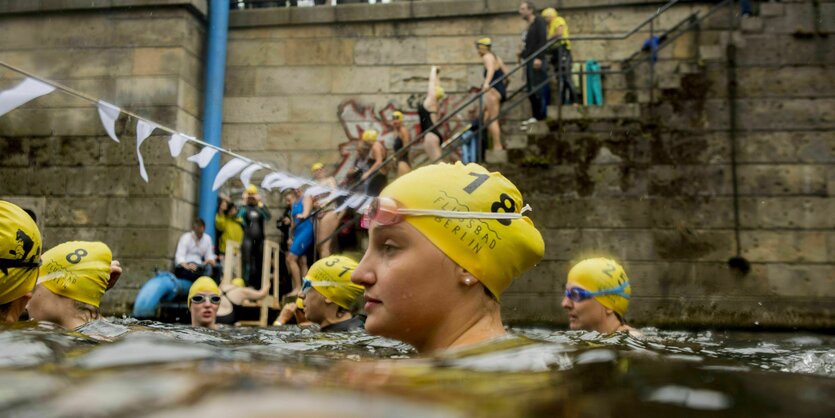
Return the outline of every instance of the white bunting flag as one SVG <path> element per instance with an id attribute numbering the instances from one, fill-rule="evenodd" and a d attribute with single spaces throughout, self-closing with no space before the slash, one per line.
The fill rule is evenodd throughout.
<path id="1" fill-rule="evenodd" d="M 137 157 L 139 162 L 140 174 L 147 184 L 148 181 L 148 175 L 144 165 L 144 160 L 139 148 L 142 144 L 158 126 L 150 122 L 141 119 L 137 121 L 136 132 L 137 135 L 136 148 Z"/>
<path id="2" fill-rule="evenodd" d="M 274 188 L 273 183 L 285 177 L 283 173 L 273 172 L 266 175 L 262 181 L 261 186 L 262 189 L 271 190 Z"/>
<path id="3" fill-rule="evenodd" d="M 99 100 L 98 103 L 98 112 L 103 126 L 108 134 L 114 141 L 118 143 L 120 142 L 115 132 L 115 123 L 121 111 L 120 108 L 106 102 Z"/>
<path id="4" fill-rule="evenodd" d="M 176 133 L 169 139 L 168 144 L 171 156 L 175 157 L 179 156 L 185 144 L 189 140 L 194 140 L 195 138 L 180 133 Z"/>
<path id="5" fill-rule="evenodd" d="M 237 174 L 251 163 L 250 161 L 239 158 L 234 158 L 227 163 L 221 168 L 216 177 L 213 184 L 213 191 L 217 190 L 229 179 Z"/>
<path id="6" fill-rule="evenodd" d="M 282 191 L 289 189 L 295 189 L 300 187 L 308 183 L 304 180 L 299 178 L 293 177 L 286 177 L 282 179 L 273 183 L 273 186 L 278 188 Z"/>
<path id="7" fill-rule="evenodd" d="M 250 183 L 251 178 L 255 172 L 259 171 L 263 168 L 261 165 L 256 163 L 251 165 L 242 171 L 240 177 L 241 181 L 246 188 Z"/>
<path id="8" fill-rule="evenodd" d="M 349 194 L 348 192 L 341 190 L 336 190 L 338 191 L 333 191 L 326 199 L 321 202 L 321 206 L 326 206 L 332 202 L 333 201 L 339 198 L 344 196 L 348 196 Z"/>
<path id="9" fill-rule="evenodd" d="M 205 147 L 198 153 L 186 159 L 188 160 L 197 163 L 201 169 L 206 167 L 210 163 L 212 159 L 218 151 L 216 149 L 209 147 Z"/>
<path id="10" fill-rule="evenodd" d="M 0 116 L 36 98 L 50 93 L 56 89 L 53 86 L 31 78 L 26 78 L 25 80 L 13 88 L 0 93 Z"/>

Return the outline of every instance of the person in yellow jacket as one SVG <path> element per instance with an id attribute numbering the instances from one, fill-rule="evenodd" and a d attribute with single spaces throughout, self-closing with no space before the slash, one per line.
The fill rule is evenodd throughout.
<path id="1" fill-rule="evenodd" d="M 27 310 L 31 319 L 51 322 L 67 329 L 75 329 L 89 322 L 100 318 L 99 309 L 102 297 L 115 283 L 119 275 L 113 276 L 114 262 L 110 248 L 102 242 L 71 241 L 60 244 L 45 252 L 41 257 L 42 263 L 36 287 L 27 306 Z"/>
<path id="2" fill-rule="evenodd" d="M 29 214 L 15 204 L 0 200 L 0 323 L 11 323 L 17 321 L 32 296 L 32 292 L 35 286 L 39 271 L 41 251 L 41 235 L 36 223 Z"/>
<path id="3" fill-rule="evenodd" d="M 238 217 L 238 209 L 236 205 L 228 199 L 222 198 L 219 204 L 218 209 L 215 219 L 215 225 L 218 235 L 218 253 L 221 263 L 225 257 L 227 242 L 235 242 L 240 245 L 243 241 L 244 231 L 243 223 L 242 219 Z"/>
<path id="4" fill-rule="evenodd" d="M 558 76 L 558 96 L 561 104 L 573 104 L 577 102 L 577 94 L 573 82 L 572 71 L 571 41 L 566 39 L 558 41 L 551 49 L 552 53 L 551 61 Z M 547 24 L 547 37 L 549 42 L 556 38 L 569 38 L 569 27 L 565 19 L 559 15 L 554 8 L 547 8 L 542 11 L 542 15 Z"/>

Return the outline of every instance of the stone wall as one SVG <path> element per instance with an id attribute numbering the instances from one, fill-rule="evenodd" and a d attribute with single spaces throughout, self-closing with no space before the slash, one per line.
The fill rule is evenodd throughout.
<path id="1" fill-rule="evenodd" d="M 105 309 L 114 313 L 128 309 L 139 286 L 157 269 L 169 269 L 178 236 L 189 228 L 196 211 L 197 170 L 183 159 L 171 159 L 165 139 L 159 130 L 141 146 L 150 180 L 147 184 L 140 178 L 135 151 L 135 120 L 123 115 L 116 124 L 121 143 L 114 143 L 103 130 L 95 105 L 57 90 L 0 117 L 0 196 L 37 210 L 46 248 L 68 240 L 100 240 L 109 244 L 115 256 L 125 267 L 125 274 L 117 287 L 105 295 Z M 77 10 L 67 11 L 73 2 L 4 2 L 0 13 L 0 60 L 119 106 L 182 132 L 200 135 L 204 2 L 146 1 L 109 2 L 130 8 L 111 6 L 90 7 L 89 2 L 76 2 Z M 0 90 L 20 82 L 21 75 L 0 68 Z M 195 151 L 188 146 L 183 154 Z"/>
<path id="2" fill-rule="evenodd" d="M 762 3 L 759 16 L 741 21 L 741 30 L 727 33 L 727 15 L 719 14 L 695 33 L 701 55 L 698 72 L 681 76 L 679 88 L 659 89 L 660 103 L 654 107 L 643 105 L 639 119 L 579 117 L 532 136 L 528 147 L 546 155 L 552 165 L 547 168 L 504 167 L 531 198 L 534 220 L 544 228 L 547 246 L 546 261 L 511 288 L 505 300 L 508 319 L 549 322 L 565 318 L 559 306 L 559 292 L 571 262 L 592 254 L 610 255 L 623 261 L 634 286 L 630 318 L 638 324 L 676 327 L 697 324 L 734 327 L 804 327 L 831 329 L 835 320 L 832 308 L 835 304 L 835 201 L 833 175 L 835 168 L 835 58 L 831 27 L 819 23 L 835 20 L 833 3 L 796 2 Z M 752 263 L 747 276 L 730 269 L 727 262 L 736 252 L 727 73 L 726 44 L 732 40 L 737 49 L 737 154 L 740 254 Z"/>

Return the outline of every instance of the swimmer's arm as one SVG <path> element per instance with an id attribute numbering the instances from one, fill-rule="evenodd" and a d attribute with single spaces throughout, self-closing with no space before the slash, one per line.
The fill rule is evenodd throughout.
<path id="1" fill-rule="evenodd" d="M 424 106 L 427 110 L 432 111 L 436 111 L 437 102 L 435 94 L 436 90 L 438 86 L 438 70 L 437 66 L 432 66 L 430 72 L 429 81 L 427 89 L 427 94 L 426 98 L 424 102 Z"/>
<path id="2" fill-rule="evenodd" d="M 497 65 L 495 57 L 491 54 L 485 54 L 483 57 L 483 61 L 486 69 L 486 73 L 485 78 L 482 89 L 484 91 L 488 91 L 494 75 L 495 74 Z"/>
<path id="3" fill-rule="evenodd" d="M 404 146 L 410 143 L 411 141 L 411 136 L 409 130 L 404 126 L 402 126 L 400 130 L 400 135 Z"/>
<path id="4" fill-rule="evenodd" d="M 313 205 L 313 200 L 312 196 L 304 195 L 303 198 L 303 209 L 302 213 L 298 215 L 299 219 L 307 219 L 310 215 Z"/>
<path id="5" fill-rule="evenodd" d="M 373 146 L 372 151 L 374 158 L 374 164 L 363 174 L 362 179 L 364 180 L 369 177 L 371 173 L 375 173 L 377 169 L 381 167 L 384 159 L 383 156 L 383 152 L 380 147 Z"/>
<path id="6" fill-rule="evenodd" d="M 267 296 L 269 292 L 269 286 L 261 288 L 263 289 L 259 290 L 255 290 L 251 288 L 240 288 L 240 291 L 245 299 L 255 301 L 260 300 Z"/>

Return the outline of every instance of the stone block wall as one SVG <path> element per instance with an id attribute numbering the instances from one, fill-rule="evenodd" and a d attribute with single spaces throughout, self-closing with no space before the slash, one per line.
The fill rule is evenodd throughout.
<path id="1" fill-rule="evenodd" d="M 727 23 L 727 15 L 705 23 L 696 49 L 717 48 L 719 56 L 703 57 L 699 71 L 681 77 L 681 88 L 661 89 L 658 107 L 643 106 L 640 119 L 570 120 L 533 139 L 529 146 L 546 154 L 553 166 L 545 168 L 500 167 L 530 195 L 535 223 L 543 228 L 548 248 L 544 263 L 511 287 L 504 301 L 509 320 L 553 322 L 564 320 L 559 293 L 572 262 L 591 255 L 609 255 L 622 260 L 634 286 L 629 318 L 642 325 L 681 326 L 696 324 L 735 327 L 809 328 L 832 329 L 835 297 L 835 199 L 832 182 L 835 163 L 835 105 L 833 98 L 835 59 L 831 30 L 818 25 L 835 17 L 827 3 L 796 1 L 765 7 L 738 31 L 723 34 L 719 28 Z M 739 225 L 734 220 L 726 46 L 731 39 L 737 49 L 737 156 Z M 751 263 L 751 272 L 744 276 L 729 268 L 728 261 L 737 251 L 735 231 L 738 227 L 740 254 Z"/>
<path id="2" fill-rule="evenodd" d="M 170 158 L 166 138 L 159 130 L 141 146 L 150 181 L 146 183 L 140 178 L 135 148 L 135 119 L 122 115 L 115 126 L 122 143 L 113 142 L 103 129 L 95 105 L 57 90 L 0 117 L 0 196 L 36 210 L 46 249 L 67 240 L 98 240 L 106 242 L 126 268 L 120 283 L 105 296 L 103 308 L 110 313 L 128 310 L 138 288 L 157 269 L 170 269 L 178 235 L 189 229 L 196 212 L 198 172 L 192 163 L 185 162 L 185 155 L 196 151 L 188 145 L 179 159 Z M 128 1 L 93 7 L 83 2 L 44 2 L 6 2 L 0 9 L 0 60 L 188 134 L 200 136 L 201 123 L 202 65 L 205 2 L 178 1 Z M 0 89 L 11 87 L 23 79 L 19 74 L 0 67 Z"/>

